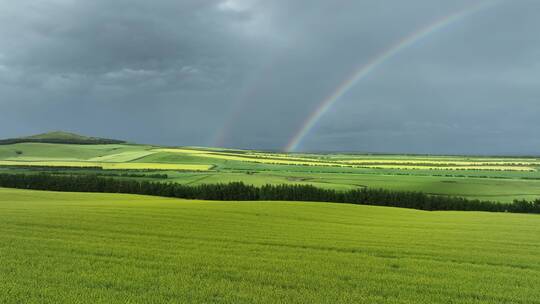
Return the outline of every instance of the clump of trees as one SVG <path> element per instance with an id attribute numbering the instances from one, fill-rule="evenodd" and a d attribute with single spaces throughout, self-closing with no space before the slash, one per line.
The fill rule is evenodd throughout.
<path id="1" fill-rule="evenodd" d="M 540 213 L 540 199 L 532 201 L 517 200 L 509 204 L 503 204 L 498 202 L 474 200 L 458 197 L 429 195 L 421 192 L 393 191 L 381 189 L 373 189 L 365 188 L 346 191 L 338 191 L 330 189 L 323 189 L 308 185 L 268 185 L 257 187 L 238 182 L 223 184 L 206 184 L 194 186 L 150 181 L 124 180 L 94 175 L 78 175 L 64 176 L 45 174 L 0 174 L 0 187 L 27 189 L 59 191 L 83 192 L 123 193 L 194 199 L 234 201 L 253 201 L 257 200 L 272 201 L 304 201 L 345 203 L 366 205 L 398 207 L 432 211 L 437 210 L 479 211 L 525 213 Z"/>

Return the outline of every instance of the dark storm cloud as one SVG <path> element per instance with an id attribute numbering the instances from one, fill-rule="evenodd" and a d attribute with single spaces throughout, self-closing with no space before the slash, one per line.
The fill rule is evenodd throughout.
<path id="1" fill-rule="evenodd" d="M 0 138 L 56 129 L 65 129 L 93 135 L 122 138 L 134 141 L 182 145 L 209 145 L 219 142 L 227 146 L 281 149 L 301 126 L 316 106 L 357 68 L 414 31 L 473 4 L 470 0 L 358 1 L 304 1 L 194 0 L 188 1 L 104 0 L 90 1 L 72 0 L 14 1 L 0 0 Z M 348 92 L 319 122 L 300 147 L 311 150 L 347 150 L 436 153 L 540 153 L 537 117 L 540 110 L 540 39 L 535 31 L 540 27 L 540 3 L 532 0 L 503 1 L 444 28 L 407 48 L 386 62 Z"/>

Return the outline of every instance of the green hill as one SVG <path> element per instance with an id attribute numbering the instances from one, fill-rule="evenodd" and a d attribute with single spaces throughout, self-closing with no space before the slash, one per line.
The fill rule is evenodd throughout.
<path id="1" fill-rule="evenodd" d="M 19 143 L 44 143 L 67 144 L 116 144 L 125 143 L 125 141 L 110 139 L 95 137 L 90 137 L 68 132 L 58 131 L 44 133 L 31 136 L 15 138 L 0 140 L 0 145 L 14 144 Z"/>

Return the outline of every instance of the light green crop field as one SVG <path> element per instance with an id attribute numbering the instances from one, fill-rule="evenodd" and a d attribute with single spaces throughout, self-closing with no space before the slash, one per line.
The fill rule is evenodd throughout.
<path id="1" fill-rule="evenodd" d="M 410 155 L 328 154 L 288 154 L 284 153 L 197 147 L 169 148 L 145 145 L 123 144 L 99 145 L 82 145 L 24 143 L 11 145 L 0 145 L 0 171 L 5 172 L 25 170 L 14 166 L 33 167 L 26 171 L 37 172 L 43 167 L 71 167 L 79 172 L 84 168 L 99 167 L 110 170 L 155 171 L 167 174 L 169 178 L 163 181 L 194 185 L 209 183 L 224 183 L 238 181 L 258 186 L 266 184 L 309 184 L 319 187 L 340 190 L 356 189 L 366 187 L 408 191 L 420 191 L 436 195 L 450 195 L 497 201 L 506 203 L 518 199 L 532 200 L 540 197 L 540 159 L 535 157 L 418 156 Z"/>
<path id="2" fill-rule="evenodd" d="M 127 162 L 123 163 L 83 161 L 0 161 L 0 166 L 17 167 L 57 167 L 80 168 L 91 168 L 96 167 L 101 168 L 104 170 L 167 170 L 204 171 L 208 170 L 213 166 L 209 165 L 183 164 L 144 163 L 131 163 Z"/>
<path id="3" fill-rule="evenodd" d="M 540 216 L 467 212 L 429 212 L 391 208 L 340 204 L 289 202 L 227 202 L 193 201 L 127 195 L 64 193 L 0 189 L 0 303 L 300 303 L 490 303 L 540 303 Z"/>
<path id="4" fill-rule="evenodd" d="M 4 145 L 0 145 L 0 158 L 10 160 L 39 160 L 43 159 L 70 160 L 87 160 L 96 157 L 118 154 L 124 152 L 143 151 L 147 148 L 146 146 L 128 145 L 78 145 L 58 144 L 36 143 L 20 143 L 22 144 Z"/>
<path id="5" fill-rule="evenodd" d="M 157 152 L 142 150 L 144 151 L 132 151 L 124 152 L 113 154 L 102 156 L 91 158 L 90 157 L 89 161 L 105 162 L 130 162 L 153 154 Z"/>

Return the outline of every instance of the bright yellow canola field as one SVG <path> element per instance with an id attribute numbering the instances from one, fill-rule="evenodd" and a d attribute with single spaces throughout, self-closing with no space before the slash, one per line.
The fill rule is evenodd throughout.
<path id="1" fill-rule="evenodd" d="M 74 161 L 4 161 L 0 161 L 0 166 L 26 166 L 49 167 L 73 167 L 77 168 L 96 167 L 100 167 L 106 170 L 116 169 L 123 170 L 178 170 L 201 171 L 206 171 L 212 168 L 212 165 L 186 164 L 174 164 L 152 163 L 112 163 L 96 162 Z"/>

